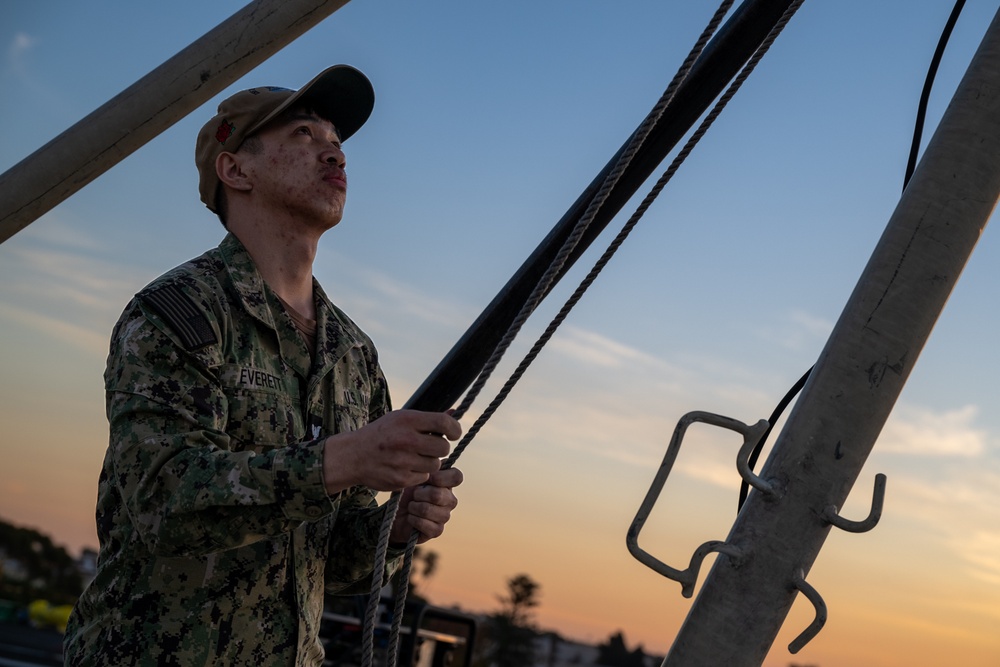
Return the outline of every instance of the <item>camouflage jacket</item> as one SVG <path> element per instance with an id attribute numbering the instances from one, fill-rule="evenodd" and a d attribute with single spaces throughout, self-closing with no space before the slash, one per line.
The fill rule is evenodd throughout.
<path id="1" fill-rule="evenodd" d="M 243 244 L 230 234 L 217 248 L 165 274 L 140 292 L 127 307 L 114 330 L 105 378 L 110 438 L 98 488 L 97 525 L 101 544 L 97 574 L 74 609 L 65 639 L 66 665 L 256 665 L 320 665 L 324 654 L 318 636 L 325 594 L 367 591 L 382 513 L 371 490 L 358 486 L 330 498 L 323 488 L 321 439 L 330 434 L 357 429 L 390 409 L 387 387 L 371 340 L 316 287 L 317 347 L 314 359 L 275 294 L 263 282 Z"/>

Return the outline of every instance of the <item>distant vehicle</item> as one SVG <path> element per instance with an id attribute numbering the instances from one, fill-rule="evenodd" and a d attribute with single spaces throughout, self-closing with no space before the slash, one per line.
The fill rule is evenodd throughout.
<path id="1" fill-rule="evenodd" d="M 475 618 L 467 614 L 418 602 L 408 602 L 400 630 L 400 643 L 397 667 L 470 667 L 477 625 Z M 325 666 L 330 667 L 359 667 L 362 663 L 362 621 L 366 599 L 333 600 L 328 598 L 328 605 L 323 615 L 320 636 L 326 651 Z M 383 604 L 380 610 L 380 621 L 375 630 L 375 664 L 384 664 L 390 631 L 386 609 L 389 605 Z"/>
<path id="2" fill-rule="evenodd" d="M 29 623 L 35 627 L 42 628 L 53 628 L 57 630 L 61 633 L 65 633 L 67 623 L 72 609 L 72 605 L 53 605 L 45 600 L 35 600 L 29 604 L 27 608 Z"/>

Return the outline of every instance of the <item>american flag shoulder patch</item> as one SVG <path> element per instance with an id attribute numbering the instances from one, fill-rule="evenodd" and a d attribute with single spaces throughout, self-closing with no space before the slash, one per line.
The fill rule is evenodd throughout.
<path id="1" fill-rule="evenodd" d="M 141 294 L 140 298 L 156 312 L 174 331 L 179 337 L 187 350 L 192 351 L 217 342 L 216 336 L 204 313 L 196 307 L 194 301 L 175 284 L 167 284 Z"/>

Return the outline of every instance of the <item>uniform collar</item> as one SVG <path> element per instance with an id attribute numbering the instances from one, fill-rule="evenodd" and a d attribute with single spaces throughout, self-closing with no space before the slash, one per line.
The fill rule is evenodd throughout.
<path id="1" fill-rule="evenodd" d="M 219 251 L 228 270 L 232 286 L 239 296 L 244 309 L 252 316 L 277 333 L 280 344 L 282 357 L 303 377 L 309 377 L 309 355 L 296 331 L 293 336 L 288 334 L 295 328 L 285 312 L 274 312 L 282 307 L 276 295 L 264 281 L 250 255 L 238 238 L 230 232 L 219 245 Z M 365 342 L 361 333 L 350 319 L 331 302 L 314 277 L 314 296 L 317 307 L 317 347 L 314 367 L 321 377 L 353 347 Z"/>
<path id="2" fill-rule="evenodd" d="M 251 315 L 272 329 L 276 329 L 274 318 L 267 302 L 266 293 L 269 289 L 264 282 L 251 257 L 239 239 L 233 233 L 228 233 L 219 246 L 220 253 L 229 273 L 231 284 L 239 296 L 245 310 Z"/>

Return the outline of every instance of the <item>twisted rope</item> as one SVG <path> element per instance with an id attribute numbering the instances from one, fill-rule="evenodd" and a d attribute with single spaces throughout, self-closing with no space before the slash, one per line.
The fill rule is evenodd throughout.
<path id="1" fill-rule="evenodd" d="M 442 465 L 442 469 L 451 468 L 466 447 L 500 406 L 537 356 L 617 251 L 657 197 L 752 72 L 804 0 L 796 0 L 789 7 L 761 45 L 689 139 L 664 173 L 657 181 L 624 226 L 531 348 L 493 400 L 475 422 Z"/>
<path id="2" fill-rule="evenodd" d="M 724 0 L 703 32 L 659 100 L 630 139 L 628 145 L 608 176 L 554 259 L 537 284 L 462 401 L 453 414 L 459 420 L 467 411 L 480 393 L 523 325 L 547 293 L 586 231 L 640 148 L 673 99 L 677 89 L 687 76 L 694 63 L 735 0 Z M 454 454 L 448 459 L 458 459 Z"/>
<path id="3" fill-rule="evenodd" d="M 804 0 L 796 0 L 789 7 L 761 45 L 637 208 L 628 221 L 516 368 L 497 395 L 442 464 L 441 469 L 450 469 L 484 425 L 499 408 L 524 373 L 598 276 L 672 177 L 751 73 Z M 521 328 L 543 298 L 632 159 L 671 102 L 678 87 L 735 0 L 724 0 L 660 99 L 631 138 L 627 147 L 546 272 L 539 281 L 454 414 L 458 420 L 468 411 Z M 396 591 L 386 667 L 397 667 L 399 636 L 413 554 L 419 535 L 415 529 L 410 535 L 400 572 L 400 591 Z M 363 667 L 371 667 L 373 656 L 373 638 L 381 587 L 373 575 L 373 585 L 365 620 Z M 376 553 L 375 572 L 383 572 L 390 530 L 397 511 L 401 492 L 394 492 L 388 501 Z"/>
<path id="4" fill-rule="evenodd" d="M 493 352 L 453 415 L 459 420 L 468 410 L 483 388 L 524 323 L 540 302 L 609 194 L 661 115 L 735 0 L 723 0 L 710 21 L 656 105 L 630 139 L 628 146 L 545 273 L 538 282 L 506 333 Z M 375 554 L 374 572 L 380 573 L 379 580 L 373 579 L 363 626 L 363 667 L 372 667 L 374 648 L 374 630 L 377 620 L 381 589 L 380 576 L 384 569 L 390 531 L 398 510 L 401 492 L 394 492 L 386 503 L 386 509 Z M 396 591 L 386 667 L 396 667 L 398 656 L 398 637 L 407 594 L 409 572 L 417 537 L 413 530 L 403 558 L 399 580 L 401 591 Z M 468 433 L 442 465 L 442 469 L 451 468 L 471 441 Z M 475 436 L 485 422 L 481 416 L 470 432 Z M 498 403 L 489 413 L 495 413 Z"/>

